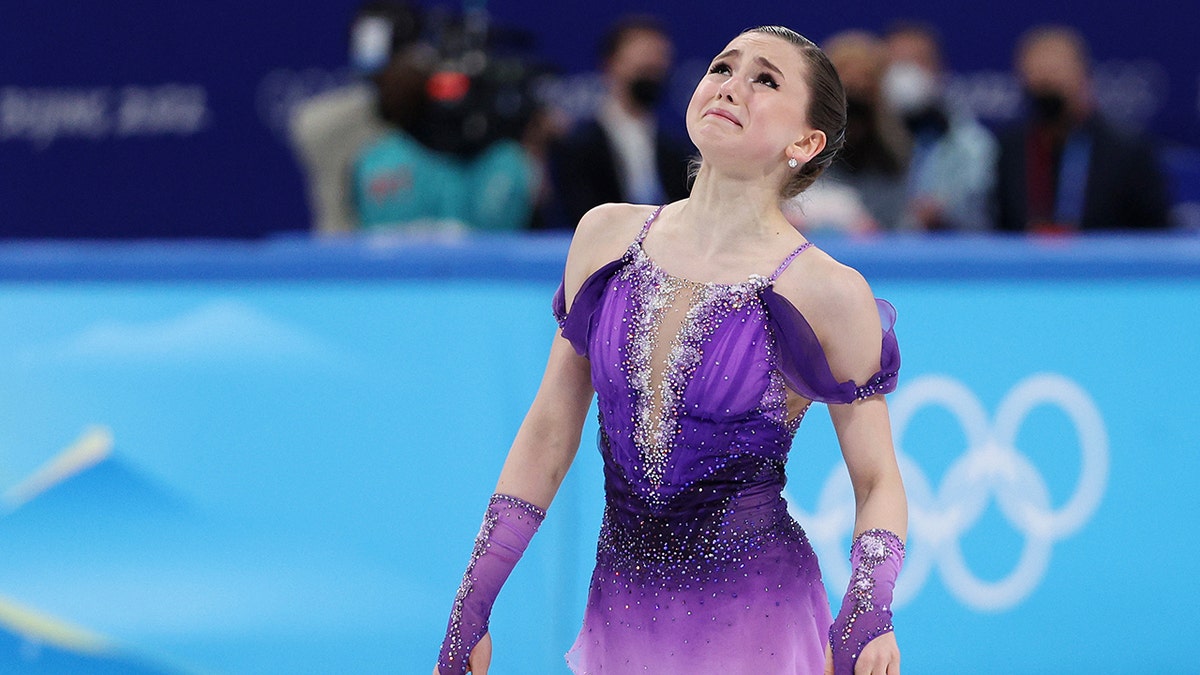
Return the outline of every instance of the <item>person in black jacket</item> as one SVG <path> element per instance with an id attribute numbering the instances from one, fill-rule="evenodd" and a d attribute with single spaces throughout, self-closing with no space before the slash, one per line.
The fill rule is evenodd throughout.
<path id="1" fill-rule="evenodd" d="M 688 196 L 688 164 L 694 151 L 691 146 L 667 133 L 657 125 L 655 110 L 665 92 L 673 54 L 673 46 L 662 25 L 652 17 L 638 15 L 621 19 L 609 30 L 602 43 L 600 51 L 607 96 L 592 118 L 581 121 L 559 144 L 553 160 L 554 184 L 565 222 L 561 226 L 572 228 L 589 209 L 602 203 L 615 202 L 658 204 L 679 200 Z"/>
<path id="2" fill-rule="evenodd" d="M 1020 38 L 1014 63 L 1028 102 L 1027 117 L 1001 135 L 995 196 L 998 229 L 1006 231 L 1053 232 L 1165 228 L 1168 224 L 1169 200 L 1166 180 L 1153 144 L 1143 135 L 1117 129 L 1096 111 L 1091 89 L 1088 49 L 1082 37 L 1073 29 L 1059 26 L 1036 26 Z"/>

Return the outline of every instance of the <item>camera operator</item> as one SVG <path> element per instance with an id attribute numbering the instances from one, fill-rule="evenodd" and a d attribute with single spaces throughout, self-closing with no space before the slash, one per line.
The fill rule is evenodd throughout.
<path id="1" fill-rule="evenodd" d="M 394 229 L 437 229 L 515 230 L 529 227 L 539 185 L 536 161 L 521 143 L 539 112 L 532 93 L 535 71 L 524 57 L 501 54 L 482 10 L 473 10 L 458 18 L 443 17 L 431 41 L 414 45 L 396 54 L 378 79 L 380 110 L 390 126 L 386 134 L 364 146 L 353 166 L 354 199 L 362 229 Z"/>
<path id="2" fill-rule="evenodd" d="M 307 178 L 310 205 L 314 231 L 323 234 L 347 233 L 357 229 L 359 217 L 351 196 L 351 168 L 363 147 L 385 135 L 389 128 L 381 107 L 397 108 L 393 103 L 386 106 L 380 100 L 381 81 L 394 55 L 413 46 L 421 31 L 420 18 L 416 11 L 404 3 L 373 1 L 360 6 L 352 19 L 348 30 L 350 63 L 360 78 L 356 82 L 324 93 L 305 102 L 294 111 L 289 128 L 290 138 Z M 388 91 L 397 89 L 389 84 Z M 387 75 L 394 78 L 398 73 Z"/>

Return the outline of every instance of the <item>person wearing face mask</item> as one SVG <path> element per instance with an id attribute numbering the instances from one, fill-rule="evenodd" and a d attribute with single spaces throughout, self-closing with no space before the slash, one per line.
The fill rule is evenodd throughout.
<path id="1" fill-rule="evenodd" d="M 913 141 L 913 152 L 909 170 L 908 201 L 901 228 L 906 230 L 980 232 L 992 227 L 989 208 L 998 148 L 994 136 L 967 112 L 953 107 L 944 92 L 945 71 L 938 36 L 933 28 L 920 23 L 907 22 L 894 25 L 885 35 L 889 64 L 883 80 L 884 99 L 901 118 Z"/>
<path id="2" fill-rule="evenodd" d="M 911 140 L 901 121 L 883 96 L 883 78 L 887 64 L 887 54 L 882 40 L 875 34 L 861 30 L 847 30 L 829 37 L 822 45 L 836 69 L 845 88 L 847 122 L 844 147 L 839 159 L 830 167 L 829 176 L 809 195 L 799 195 L 788 210 L 790 219 L 802 231 L 825 229 L 857 234 L 877 230 L 892 231 L 900 228 L 905 211 L 907 178 L 911 152 Z M 844 209 L 839 216 L 828 217 L 829 203 L 836 199 L 849 202 L 848 196 L 866 212 L 867 222 L 863 223 L 856 204 Z M 820 222 L 820 214 L 826 214 L 827 222 Z"/>
<path id="3" fill-rule="evenodd" d="M 1027 116 L 1001 136 L 1001 148 L 997 166 L 996 203 L 997 226 L 1000 230 L 1057 233 L 1082 231 L 1165 228 L 1168 224 L 1169 200 L 1165 179 L 1155 149 L 1147 137 L 1116 129 L 1099 114 L 1092 95 L 1088 49 L 1080 33 L 1064 26 L 1037 26 L 1023 35 L 1016 48 L 1015 67 L 1027 101 Z"/>
<path id="4" fill-rule="evenodd" d="M 661 129 L 656 120 L 656 108 L 664 97 L 672 60 L 672 44 L 659 20 L 649 16 L 636 15 L 622 18 L 610 29 L 602 42 L 600 52 L 606 89 L 605 99 L 593 118 L 581 121 L 554 150 L 553 179 L 566 224 L 572 226 L 592 207 L 608 202 L 657 203 L 685 198 L 688 194 L 687 167 L 692 148 Z"/>

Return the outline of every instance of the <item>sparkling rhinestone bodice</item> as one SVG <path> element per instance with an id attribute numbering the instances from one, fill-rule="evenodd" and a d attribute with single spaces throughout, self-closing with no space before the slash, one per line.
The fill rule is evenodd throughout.
<path id="1" fill-rule="evenodd" d="M 591 364 L 608 451 L 624 470 L 630 486 L 652 508 L 667 508 L 668 501 L 722 470 L 731 452 L 750 455 L 782 466 L 798 416 L 789 425 L 783 379 L 774 365 L 773 342 L 766 326 L 764 306 L 759 296 L 769 279 L 757 275 L 737 284 L 701 284 L 680 279 L 663 272 L 636 243 L 629 253 L 631 261 L 613 277 L 596 320 Z"/>

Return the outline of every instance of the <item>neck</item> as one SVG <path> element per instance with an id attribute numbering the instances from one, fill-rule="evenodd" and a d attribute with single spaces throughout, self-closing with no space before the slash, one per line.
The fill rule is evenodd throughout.
<path id="1" fill-rule="evenodd" d="M 702 248 L 712 251 L 730 250 L 740 244 L 756 244 L 769 239 L 773 240 L 781 235 L 803 239 L 786 219 L 781 210 L 778 189 L 765 185 L 774 181 L 723 176 L 718 170 L 706 164 L 697 177 L 689 198 L 679 211 L 680 223 L 694 231 L 695 239 Z"/>

